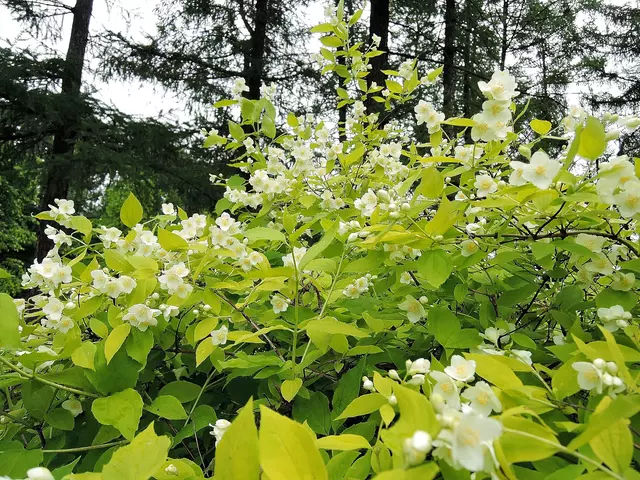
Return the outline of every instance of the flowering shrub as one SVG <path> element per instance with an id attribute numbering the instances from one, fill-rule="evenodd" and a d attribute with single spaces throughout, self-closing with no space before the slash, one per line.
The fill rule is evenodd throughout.
<path id="1" fill-rule="evenodd" d="M 397 479 L 532 478 L 637 478 L 639 332 L 636 277 L 640 264 L 636 217 L 640 211 L 640 181 L 632 159 L 608 154 L 621 130 L 638 128 L 640 119 L 607 115 L 599 119 L 576 107 L 557 128 L 543 120 L 521 123 L 527 102 L 520 102 L 515 80 L 505 71 L 478 85 L 486 98 L 482 111 L 471 118 L 447 118 L 423 100 L 415 108 L 415 129 L 429 132 L 429 144 L 415 144 L 405 127 L 386 119 L 385 113 L 417 96 L 422 85 L 435 83 L 439 69 L 421 77 L 411 61 L 390 72 L 385 86 L 366 85 L 369 59 L 379 54 L 376 45 L 350 44 L 348 28 L 361 14 L 346 20 L 340 7 L 328 11 L 329 22 L 316 27 L 324 46 L 317 58 L 324 72 L 340 76 L 339 108 L 350 108 L 345 126 L 289 114 L 282 125 L 271 101 L 271 86 L 257 102 L 241 98 L 244 82 L 234 84 L 234 98 L 216 103 L 240 120 L 229 124 L 230 137 L 208 131 L 205 146 L 223 145 L 239 153 L 235 164 L 244 174 L 212 182 L 227 189 L 214 214 L 191 214 L 166 203 L 158 216 L 146 216 L 133 194 L 121 208 L 122 228 L 97 227 L 75 212 L 73 201 L 59 200 L 40 216 L 56 248 L 24 275 L 23 286 L 40 292 L 25 302 L 0 295 L 3 406 L 0 473 L 8 478 L 97 480 L 190 479 Z M 366 114 L 365 99 L 383 104 L 383 113 Z"/>

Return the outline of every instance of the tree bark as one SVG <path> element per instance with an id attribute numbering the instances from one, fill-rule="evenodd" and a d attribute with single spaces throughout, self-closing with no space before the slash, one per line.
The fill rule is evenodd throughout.
<path id="1" fill-rule="evenodd" d="M 455 40 L 457 31 L 456 0 L 445 0 L 445 11 L 444 15 L 445 27 L 445 33 L 443 55 L 443 112 L 447 118 L 455 116 L 455 91 L 456 87 L 455 70 L 455 55 L 456 51 Z"/>
<path id="2" fill-rule="evenodd" d="M 269 0 L 256 0 L 255 8 L 254 27 L 251 37 L 249 67 L 246 73 L 246 83 L 249 88 L 246 97 L 253 100 L 260 99 L 260 89 L 264 75 L 264 59 L 266 42 L 268 18 Z"/>
<path id="3" fill-rule="evenodd" d="M 70 109 L 70 112 L 63 116 L 61 123 L 54 136 L 53 142 L 52 155 L 45 173 L 45 177 L 40 198 L 40 211 L 48 210 L 48 205 L 53 204 L 55 198 L 66 198 L 69 192 L 70 174 L 72 167 L 72 160 L 79 120 L 77 109 Z M 65 60 L 61 91 L 61 95 L 71 101 L 79 99 L 82 82 L 82 74 L 88 40 L 90 22 L 94 0 L 78 0 L 72 10 L 73 18 L 71 33 Z M 44 234 L 45 225 L 41 222 L 37 233 L 36 256 L 38 260 L 42 260 L 54 244 Z"/>
<path id="4" fill-rule="evenodd" d="M 369 40 L 371 43 L 373 35 L 380 37 L 380 44 L 378 48 L 385 53 L 370 60 L 371 69 L 367 77 L 367 84 L 369 88 L 374 82 L 379 86 L 385 86 L 385 74 L 381 71 L 387 68 L 388 60 L 388 48 L 390 5 L 390 0 L 371 0 L 370 20 L 369 31 Z M 381 110 L 381 104 L 370 98 L 369 97 L 365 105 L 368 113 L 372 113 Z"/>

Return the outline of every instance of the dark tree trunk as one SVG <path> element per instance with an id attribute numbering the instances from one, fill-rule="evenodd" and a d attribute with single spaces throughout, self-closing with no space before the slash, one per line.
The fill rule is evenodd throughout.
<path id="1" fill-rule="evenodd" d="M 253 100 L 260 99 L 260 89 L 264 75 L 264 61 L 268 18 L 269 0 L 256 0 L 255 8 L 254 27 L 251 37 L 249 67 L 246 73 L 246 83 L 249 88 L 246 97 Z"/>
<path id="2" fill-rule="evenodd" d="M 443 55 L 443 112 L 447 118 L 455 116 L 455 89 L 456 85 L 455 74 L 455 51 L 456 49 L 455 42 L 457 26 L 456 9 L 456 0 L 445 0 L 445 11 L 444 15 L 445 27 L 445 33 Z"/>
<path id="3" fill-rule="evenodd" d="M 40 200 L 40 210 L 48 210 L 48 205 L 53 204 L 55 198 L 66 198 L 69 192 L 70 174 L 72 167 L 72 160 L 79 120 L 77 114 L 67 113 L 63 118 L 60 126 L 54 136 L 52 154 L 47 168 Z M 64 66 L 64 74 L 61 89 L 61 95 L 68 98 L 70 102 L 76 100 L 80 95 L 84 62 L 89 33 L 89 27 L 93 5 L 93 0 L 78 0 L 73 8 L 73 20 L 70 38 Z M 40 260 L 44 258 L 53 245 L 44 233 L 45 225 L 41 222 L 37 235 L 36 252 L 36 257 Z"/>
<path id="4" fill-rule="evenodd" d="M 506 63 L 506 58 L 508 47 L 508 24 L 509 4 L 509 0 L 503 0 L 502 19 L 502 30 L 501 47 L 500 66 L 500 70 L 504 70 Z"/>
<path id="5" fill-rule="evenodd" d="M 473 110 L 472 78 L 471 73 L 474 69 L 474 64 L 472 54 L 475 50 L 475 34 L 474 29 L 475 23 L 471 18 L 471 0 L 466 0 L 464 10 L 464 21 L 465 27 L 463 51 L 464 72 L 463 75 L 463 98 L 462 103 L 463 113 L 463 117 L 467 118 L 471 118 Z M 471 143 L 471 132 L 469 128 L 465 133 L 465 143 Z"/>
<path id="6" fill-rule="evenodd" d="M 372 69 L 367 77 L 367 84 L 369 88 L 374 81 L 378 86 L 385 86 L 385 74 L 381 71 L 387 68 L 388 56 L 389 16 L 390 0 L 371 0 L 371 7 L 370 16 L 369 39 L 370 43 L 374 34 L 380 37 L 380 44 L 378 48 L 385 53 L 371 59 L 370 62 Z M 380 110 L 381 108 L 379 103 L 372 99 L 368 99 L 366 106 L 367 112 L 372 113 Z"/>

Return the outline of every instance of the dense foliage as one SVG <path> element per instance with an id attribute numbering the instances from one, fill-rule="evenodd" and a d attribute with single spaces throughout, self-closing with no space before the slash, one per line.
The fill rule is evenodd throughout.
<path id="1" fill-rule="evenodd" d="M 640 211 L 640 181 L 632 158 L 612 155 L 619 134 L 639 128 L 640 119 L 609 114 L 597 118 L 575 108 L 556 127 L 546 120 L 521 121 L 528 105 L 508 71 L 498 71 L 477 85 L 486 100 L 472 118 L 447 118 L 430 103 L 418 100 L 413 113 L 415 132 L 426 132 L 430 142 L 418 144 L 404 126 L 386 119 L 384 113 L 417 97 L 419 87 L 437 82 L 441 69 L 421 74 L 410 60 L 386 73 L 385 85 L 366 85 L 369 60 L 381 54 L 376 45 L 350 41 L 348 26 L 357 23 L 361 10 L 346 18 L 341 5 L 327 10 L 327 22 L 314 28 L 324 45 L 318 58 L 324 74 L 339 75 L 338 107 L 351 107 L 345 124 L 333 125 L 275 110 L 271 88 L 263 88 L 259 100 L 244 99 L 245 81 L 235 81 L 232 99 L 218 101 L 215 107 L 227 110 L 229 137 L 210 130 L 203 145 L 235 151 L 239 175 L 211 180 L 226 191 L 211 215 L 190 213 L 165 203 L 159 216 L 149 216 L 133 194 L 122 203 L 119 228 L 96 225 L 76 212 L 73 201 L 60 199 L 38 216 L 55 246 L 41 262 L 36 261 L 22 279 L 24 287 L 40 292 L 24 302 L 0 293 L 0 334 L 3 401 L 0 475 L 33 479 L 242 479 L 444 479 L 637 478 L 639 341 L 636 275 L 640 270 L 636 217 Z M 383 106 L 382 113 L 366 114 L 367 98 Z M 562 153 L 549 156 L 541 146 L 550 145 Z"/>

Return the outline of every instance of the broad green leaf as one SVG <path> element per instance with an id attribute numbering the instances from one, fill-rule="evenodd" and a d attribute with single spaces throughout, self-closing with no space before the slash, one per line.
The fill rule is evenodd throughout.
<path id="1" fill-rule="evenodd" d="M 309 429 L 261 405 L 260 407 L 261 419 L 259 438 L 260 464 L 265 475 L 271 480 L 291 480 L 295 479 L 316 480 L 328 480 L 327 470 L 320 454 L 315 445 L 315 439 Z"/>
<path id="2" fill-rule="evenodd" d="M 244 232 L 245 237 L 249 239 L 250 242 L 261 240 L 265 240 L 276 241 L 286 243 L 286 238 L 284 234 L 280 231 L 271 228 L 263 227 L 258 227 L 250 229 Z"/>
<path id="3" fill-rule="evenodd" d="M 588 117 L 585 127 L 581 130 L 577 154 L 589 160 L 595 160 L 604 153 L 607 144 L 605 131 L 604 127 L 600 121 L 594 117 Z"/>
<path id="4" fill-rule="evenodd" d="M 95 370 L 94 363 L 94 359 L 97 348 L 95 344 L 90 342 L 83 342 L 81 346 L 75 349 L 71 357 L 73 363 L 78 366 L 92 370 Z"/>
<path id="5" fill-rule="evenodd" d="M 620 473 L 624 472 L 629 466 L 632 459 L 634 447 L 633 437 L 629 428 L 629 420 L 625 419 L 620 419 L 612 424 L 592 438 L 589 442 L 589 445 L 598 458 L 615 472 Z M 610 397 L 604 397 L 598 406 L 595 411 L 596 414 L 602 411 L 610 405 L 612 401 Z"/>
<path id="6" fill-rule="evenodd" d="M 371 447 L 368 441 L 362 436 L 350 434 L 343 434 L 341 435 L 336 435 L 328 436 L 317 439 L 316 444 L 318 448 L 326 450 L 339 450 L 343 451 L 347 450 L 370 449 Z"/>
<path id="7" fill-rule="evenodd" d="M 106 339 L 104 348 L 107 364 L 109 364 L 114 355 L 115 355 L 123 344 L 129 334 L 131 330 L 131 325 L 128 323 L 124 323 L 114 328 L 107 339 Z"/>
<path id="8" fill-rule="evenodd" d="M 505 431 L 498 440 L 501 446 L 506 460 L 510 463 L 527 462 L 531 462 L 544 459 L 555 454 L 561 447 L 552 431 L 548 428 L 530 420 L 521 417 L 513 416 L 502 416 L 502 422 L 504 427 L 518 432 L 522 432 L 522 434 Z"/>
<path id="9" fill-rule="evenodd" d="M 295 397 L 303 383 L 301 378 L 296 378 L 294 379 L 288 379 L 283 382 L 281 386 L 281 392 L 283 399 L 289 402 Z"/>
<path id="10" fill-rule="evenodd" d="M 326 230 L 322 238 L 316 243 L 309 248 L 300 261 L 300 265 L 298 265 L 298 269 L 301 270 L 311 261 L 320 255 L 331 243 L 334 239 L 337 232 L 339 226 L 339 222 L 335 222 L 330 228 Z"/>
<path id="11" fill-rule="evenodd" d="M 162 248 L 168 251 L 183 250 L 187 249 L 189 246 L 186 240 L 178 235 L 174 233 L 164 229 L 158 229 L 158 242 Z"/>
<path id="12" fill-rule="evenodd" d="M 476 374 L 501 389 L 515 389 L 523 386 L 522 382 L 513 372 L 508 366 L 496 359 L 491 355 L 481 354 L 464 354 L 468 360 L 472 360 L 476 362 Z"/>
<path id="13" fill-rule="evenodd" d="M 253 402 L 251 398 L 247 404 L 243 407 L 226 432 L 216 448 L 215 480 L 258 480 L 260 476 L 260 464 L 258 448 L 258 433 L 255 425 L 253 411 Z"/>
<path id="14" fill-rule="evenodd" d="M 212 342 L 210 338 L 206 338 L 196 347 L 196 366 L 198 366 L 204 362 L 213 352 L 216 347 Z"/>
<path id="15" fill-rule="evenodd" d="M 429 332 L 433 334 L 438 342 L 442 345 L 445 346 L 453 335 L 460 331 L 460 323 L 456 315 L 446 307 L 442 306 L 436 306 L 428 310 L 428 326 Z"/>
<path id="16" fill-rule="evenodd" d="M 438 465 L 434 463 L 428 463 L 419 466 L 407 469 L 397 469 L 385 471 L 374 477 L 374 480 L 431 480 L 436 477 L 439 471 Z M 446 479 L 450 477 L 442 477 Z"/>
<path id="17" fill-rule="evenodd" d="M 420 258 L 417 262 L 418 273 L 425 278 L 433 287 L 438 288 L 449 278 L 453 268 L 453 264 L 449 253 L 441 249 L 436 249 L 432 250 L 427 250 L 423 252 Z"/>
<path id="18" fill-rule="evenodd" d="M 378 410 L 383 405 L 388 404 L 388 399 L 379 393 L 371 393 L 360 396 L 354 399 L 336 419 L 343 419 L 370 414 Z"/>
<path id="19" fill-rule="evenodd" d="M 22 385 L 22 399 L 24 407 L 30 415 L 36 419 L 41 420 L 43 419 L 50 408 L 55 395 L 55 389 L 48 385 L 33 380 L 29 380 Z"/>
<path id="20" fill-rule="evenodd" d="M 45 414 L 45 420 L 51 427 L 67 431 L 72 431 L 74 427 L 74 419 L 73 414 L 69 411 L 65 409 L 61 408 L 57 408 Z"/>
<path id="21" fill-rule="evenodd" d="M 545 135 L 551 130 L 552 126 L 551 122 L 544 120 L 534 119 L 529 123 L 532 130 L 541 135 Z"/>
<path id="22" fill-rule="evenodd" d="M 150 406 L 146 407 L 146 410 L 162 418 L 170 420 L 182 420 L 187 418 L 187 414 L 179 400 L 172 396 L 166 395 L 161 395 L 154 400 Z"/>
<path id="23" fill-rule="evenodd" d="M 102 338 L 107 338 L 109 334 L 109 330 L 106 324 L 96 318 L 91 318 L 89 321 L 89 326 L 93 333 Z"/>
<path id="24" fill-rule="evenodd" d="M 11 297 L 5 293 L 0 293 L 0 345 L 4 347 L 16 348 L 20 346 L 19 319 L 18 311 Z"/>
<path id="25" fill-rule="evenodd" d="M 131 192 L 123 204 L 120 211 L 120 218 L 123 224 L 131 228 L 140 222 L 143 216 L 143 210 L 142 206 L 137 198 Z"/>
<path id="26" fill-rule="evenodd" d="M 166 385 L 160 390 L 159 395 L 169 395 L 175 397 L 182 403 L 186 403 L 195 400 L 199 395 L 202 387 L 193 383 L 185 381 L 174 381 Z"/>
<path id="27" fill-rule="evenodd" d="M 129 356 L 141 364 L 145 365 L 149 354 L 154 344 L 154 337 L 152 332 L 149 328 L 143 332 L 136 328 L 134 328 L 126 341 L 126 351 Z"/>
<path id="28" fill-rule="evenodd" d="M 99 398 L 93 401 L 92 406 L 92 412 L 98 422 L 104 425 L 111 425 L 118 429 L 126 439 L 132 440 L 138 427 L 139 421 L 141 417 L 143 408 L 143 401 L 139 394 L 130 388 L 107 397 Z"/>
<path id="29" fill-rule="evenodd" d="M 310 394 L 309 399 L 304 398 L 299 395 L 295 398 L 292 415 L 295 420 L 300 423 L 306 422 L 313 429 L 315 433 L 319 434 L 328 435 L 331 428 L 331 416 L 328 398 L 321 391 L 315 391 Z"/>
<path id="30" fill-rule="evenodd" d="M 111 479 L 126 480 L 139 480 L 151 478 L 164 462 L 165 462 L 171 442 L 169 438 L 165 436 L 158 436 L 155 434 L 153 421 L 146 429 L 134 438 L 130 444 L 120 448 L 115 452 L 109 461 L 103 468 L 102 473 L 105 480 Z"/>

